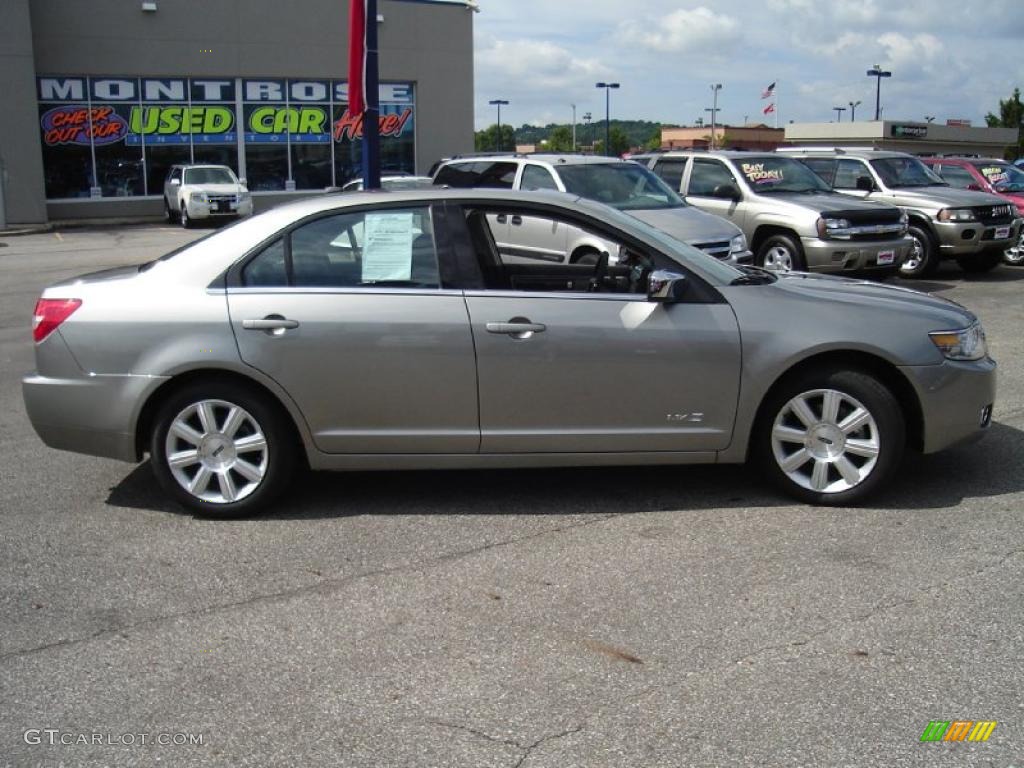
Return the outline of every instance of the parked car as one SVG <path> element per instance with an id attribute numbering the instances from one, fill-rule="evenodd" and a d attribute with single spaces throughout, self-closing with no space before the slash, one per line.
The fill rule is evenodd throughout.
<path id="1" fill-rule="evenodd" d="M 942 259 L 954 258 L 962 270 L 969 272 L 983 272 L 991 269 L 999 263 L 1005 250 L 1018 241 L 1020 228 L 1015 209 L 1004 201 L 986 193 L 952 188 L 915 156 L 899 152 L 868 149 L 838 149 L 794 148 L 779 151 L 800 159 L 838 191 L 861 199 L 882 201 L 901 207 L 909 216 L 909 233 L 914 242 L 913 250 L 901 267 L 901 273 L 908 277 L 924 276 L 934 272 Z"/>
<path id="2" fill-rule="evenodd" d="M 1024 217 L 1024 170 L 1003 160 L 971 157 L 947 157 L 942 156 L 921 158 L 923 162 L 935 171 L 942 179 L 953 187 L 986 192 L 997 195 L 1015 206 L 1018 218 Z M 1024 264 L 1024 225 L 1022 227 L 1017 241 L 1004 251 L 1003 259 L 1005 263 L 1015 266 Z"/>
<path id="3" fill-rule="evenodd" d="M 576 155 L 484 155 L 452 158 L 442 163 L 434 175 L 434 184 L 458 188 L 490 188 L 566 192 L 602 202 L 624 211 L 717 258 L 734 263 L 749 263 L 752 257 L 742 232 L 734 225 L 689 206 L 654 175 L 637 163 L 604 157 Z M 516 258 L 593 263 L 608 249 L 602 241 L 588 239 L 584 233 L 561 229 L 547 231 L 544 224 L 520 217 L 502 222 L 492 219 L 499 247 Z"/>
<path id="4" fill-rule="evenodd" d="M 196 221 L 223 218 L 234 218 L 248 216 L 253 212 L 251 196 L 244 179 L 239 179 L 230 167 L 221 165 L 192 165 L 172 165 L 165 180 L 163 192 L 165 215 L 168 222 L 179 221 L 183 227 L 188 228 Z"/>
<path id="5" fill-rule="evenodd" d="M 991 423 L 996 371 L 976 315 L 955 303 L 905 289 L 820 275 L 782 274 L 724 263 L 615 208 L 566 194 L 432 189 L 314 197 L 282 206 L 228 227 L 150 263 L 86 275 L 47 287 L 36 307 L 33 328 L 36 370 L 22 382 L 27 413 L 36 431 L 50 447 L 136 462 L 148 452 L 158 482 L 173 498 L 200 515 L 227 516 L 252 513 L 280 495 L 297 465 L 342 470 L 737 463 L 751 459 L 793 497 L 818 504 L 857 504 L 892 478 L 907 448 L 929 453 L 981 436 Z M 588 231 L 618 245 L 618 264 L 510 263 L 496 248 L 488 216 L 532 216 Z"/>
<path id="6" fill-rule="evenodd" d="M 408 189 L 422 188 L 432 186 L 432 177 L 402 174 L 381 176 L 381 188 L 385 190 Z M 358 178 L 350 181 L 342 186 L 340 191 L 344 192 L 363 191 L 363 178 Z"/>
<path id="7" fill-rule="evenodd" d="M 690 203 L 708 212 L 726 217 L 740 226 L 754 250 L 756 264 L 775 271 L 864 272 L 885 275 L 895 273 L 910 249 L 906 220 L 896 208 L 883 204 L 854 202 L 836 193 L 798 162 L 769 153 L 759 154 L 735 151 L 669 151 L 638 156 Z"/>

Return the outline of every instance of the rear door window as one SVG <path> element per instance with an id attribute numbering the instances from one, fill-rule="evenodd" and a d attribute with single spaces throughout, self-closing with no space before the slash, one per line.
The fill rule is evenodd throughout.
<path id="1" fill-rule="evenodd" d="M 551 173 L 545 167 L 537 165 L 530 164 L 525 167 L 521 181 L 520 187 L 524 190 L 558 190 L 557 184 Z"/>
<path id="2" fill-rule="evenodd" d="M 686 158 L 661 158 L 655 164 L 653 168 L 654 172 L 666 182 L 672 189 L 677 191 L 681 189 L 681 184 L 687 161 Z"/>
<path id="3" fill-rule="evenodd" d="M 727 184 L 735 185 L 735 179 L 726 167 L 721 162 L 712 159 L 694 158 L 689 184 L 688 195 L 712 197 L 714 189 L 720 185 Z"/>
<path id="4" fill-rule="evenodd" d="M 836 161 L 829 158 L 801 158 L 801 161 L 806 165 L 828 185 L 833 187 L 836 168 Z"/>
<path id="5" fill-rule="evenodd" d="M 872 177 L 865 164 L 860 161 L 851 159 L 839 159 L 836 165 L 835 177 L 833 185 L 836 189 L 857 189 L 857 177 Z"/>

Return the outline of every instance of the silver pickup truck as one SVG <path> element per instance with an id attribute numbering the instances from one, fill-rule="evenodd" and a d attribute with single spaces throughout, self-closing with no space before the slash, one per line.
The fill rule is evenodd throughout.
<path id="1" fill-rule="evenodd" d="M 777 271 L 850 272 L 895 273 L 911 250 L 912 242 L 907 235 L 907 217 L 893 205 L 854 200 L 836 193 L 801 162 L 777 154 L 734 151 L 674 151 L 638 155 L 631 158 L 648 166 L 674 189 L 678 189 L 690 204 L 734 222 L 746 235 L 757 265 Z"/>
<path id="2" fill-rule="evenodd" d="M 1003 253 L 1018 240 L 1021 224 L 1014 206 L 1007 201 L 989 193 L 953 188 L 917 158 L 906 153 L 863 148 L 840 149 L 795 148 L 778 151 L 803 162 L 837 191 L 860 199 L 881 201 L 901 207 L 909 217 L 909 233 L 914 241 L 913 251 L 901 267 L 901 274 L 908 277 L 925 276 L 934 272 L 942 259 L 955 258 L 960 268 L 967 272 L 989 271 L 1000 263 Z"/>

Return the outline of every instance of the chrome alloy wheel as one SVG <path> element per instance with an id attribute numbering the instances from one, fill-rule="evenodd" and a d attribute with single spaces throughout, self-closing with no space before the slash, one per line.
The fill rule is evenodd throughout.
<path id="1" fill-rule="evenodd" d="M 900 272 L 909 275 L 916 274 L 922 267 L 925 256 L 925 246 L 918 237 L 911 235 L 912 246 L 906 257 L 900 267 Z"/>
<path id="2" fill-rule="evenodd" d="M 771 434 L 771 446 L 775 461 L 790 481 L 804 488 L 820 493 L 837 493 L 851 489 L 867 479 L 876 466 L 880 449 L 879 430 L 874 417 L 859 401 L 849 395 L 835 389 L 816 389 L 799 394 L 784 405 L 775 419 Z"/>
<path id="3" fill-rule="evenodd" d="M 165 447 L 167 465 L 178 484 L 191 495 L 205 502 L 223 504 L 242 500 L 256 490 L 266 475 L 269 457 L 267 440 L 260 426 L 253 416 L 241 407 L 223 400 L 203 400 L 186 407 L 175 416 L 167 433 Z"/>
<path id="4" fill-rule="evenodd" d="M 765 250 L 763 267 L 768 270 L 780 272 L 791 272 L 794 270 L 793 255 L 788 248 L 779 245 L 775 245 Z"/>
<path id="5" fill-rule="evenodd" d="M 1017 243 L 1004 251 L 1004 262 L 1010 265 L 1017 266 L 1024 264 L 1024 230 L 1022 230 L 1020 237 Z"/>

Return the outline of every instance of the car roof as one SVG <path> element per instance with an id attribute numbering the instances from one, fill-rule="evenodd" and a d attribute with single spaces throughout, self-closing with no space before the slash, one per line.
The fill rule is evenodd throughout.
<path id="1" fill-rule="evenodd" d="M 504 162 L 541 162 L 553 165 L 583 165 L 625 163 L 629 161 L 614 157 L 565 153 L 530 153 L 528 154 L 517 154 L 497 155 L 491 154 L 459 156 L 443 163 L 447 165 L 463 162 L 499 161 Z"/>

